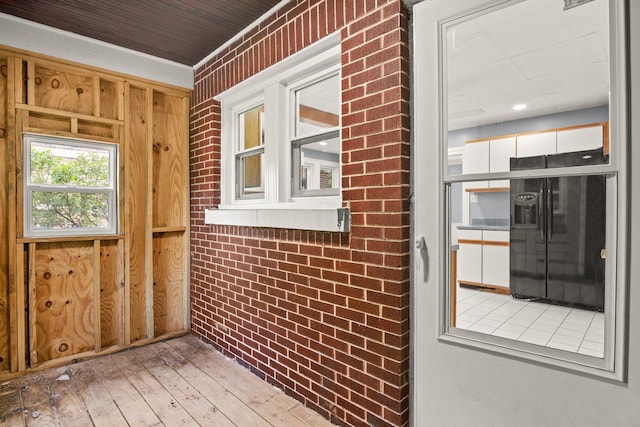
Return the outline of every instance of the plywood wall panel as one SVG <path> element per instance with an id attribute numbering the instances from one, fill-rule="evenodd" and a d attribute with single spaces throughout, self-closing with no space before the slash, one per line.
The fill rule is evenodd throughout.
<path id="1" fill-rule="evenodd" d="M 93 350 L 95 345 L 94 329 L 95 317 L 93 279 L 93 241 L 87 242 L 74 242 L 42 243 L 37 245 L 35 265 L 36 297 L 35 305 L 36 309 L 35 318 L 38 363 L 62 357 Z"/>
<path id="2" fill-rule="evenodd" d="M 93 77 L 89 75 L 57 70 L 44 66 L 36 65 L 35 70 L 35 75 L 33 79 L 35 105 L 58 110 L 91 115 L 93 111 Z"/>
<path id="3" fill-rule="evenodd" d="M 28 114 L 28 121 L 25 125 L 25 131 L 31 131 L 36 132 L 40 131 L 57 132 L 70 132 L 71 130 L 70 120 L 67 118 L 35 113 Z"/>
<path id="4" fill-rule="evenodd" d="M 87 122 L 79 120 L 78 123 L 78 134 L 82 136 L 83 138 L 91 136 L 95 136 L 110 139 L 115 137 L 114 132 L 113 126 L 108 124 L 92 123 Z"/>
<path id="5" fill-rule="evenodd" d="M 117 82 L 110 81 L 105 79 L 99 79 L 100 87 L 100 92 L 99 96 L 100 104 L 100 117 L 106 118 L 117 119 L 118 117 L 118 105 Z"/>
<path id="6" fill-rule="evenodd" d="M 118 281 L 118 250 L 117 241 L 102 241 L 100 247 L 100 311 L 101 343 L 102 347 L 106 347 L 114 345 L 118 343 L 121 314 L 121 309 L 118 304 L 120 300 L 119 296 L 120 288 Z"/>
<path id="7" fill-rule="evenodd" d="M 126 217 L 127 251 L 129 271 L 130 301 L 130 332 L 131 342 L 146 337 L 146 240 L 145 227 L 147 215 L 147 152 L 148 130 L 147 103 L 147 91 L 132 86 L 129 90 L 127 150 L 126 165 L 126 198 L 125 205 Z"/>
<path id="8" fill-rule="evenodd" d="M 183 232 L 159 233 L 153 238 L 153 299 L 154 321 L 154 332 L 156 336 L 183 329 L 183 300 L 184 294 L 183 273 L 184 269 Z"/>
<path id="9" fill-rule="evenodd" d="M 186 113 L 183 108 L 183 98 L 169 95 L 154 91 L 153 110 L 154 121 L 153 132 L 153 227 L 172 227 L 185 225 L 184 208 L 188 194 L 184 194 L 184 169 L 188 167 L 188 159 L 183 156 L 186 131 L 184 118 Z"/>

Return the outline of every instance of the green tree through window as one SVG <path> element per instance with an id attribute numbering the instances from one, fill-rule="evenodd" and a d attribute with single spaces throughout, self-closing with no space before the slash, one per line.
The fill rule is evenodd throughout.
<path id="1" fill-rule="evenodd" d="M 103 144 L 79 143 L 66 141 L 54 142 L 50 139 L 46 141 L 29 141 L 26 153 L 28 157 L 27 208 L 25 213 L 27 217 L 27 233 L 54 232 L 68 230 L 91 230 L 104 232 L 108 230 L 114 231 L 114 196 L 113 179 L 115 156 L 115 148 Z"/>

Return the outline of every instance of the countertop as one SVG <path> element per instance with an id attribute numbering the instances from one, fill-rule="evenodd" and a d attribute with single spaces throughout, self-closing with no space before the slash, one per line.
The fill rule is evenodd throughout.
<path id="1" fill-rule="evenodd" d="M 510 226 L 506 225 L 502 226 L 486 225 L 458 225 L 457 227 L 458 229 L 467 230 L 483 230 L 504 231 L 508 231 L 510 230 Z"/>

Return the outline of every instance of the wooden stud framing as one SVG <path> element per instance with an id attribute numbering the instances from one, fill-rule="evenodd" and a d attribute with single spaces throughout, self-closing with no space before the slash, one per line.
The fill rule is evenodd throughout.
<path id="1" fill-rule="evenodd" d="M 189 201 L 190 195 L 190 183 L 189 146 L 188 144 L 184 144 L 182 153 L 185 165 L 183 172 L 183 194 L 185 198 L 183 205 L 183 221 L 185 225 L 185 230 L 183 236 L 183 259 L 184 267 L 182 281 L 186 284 L 190 284 L 190 269 L 191 261 L 190 238 L 190 205 Z M 183 328 L 188 331 L 190 328 L 191 315 L 190 306 L 190 286 L 184 286 L 183 305 Z M 189 136 L 189 115 L 190 101 L 188 97 L 184 97 L 182 101 L 184 116 L 184 126 L 185 126 L 181 140 L 188 140 Z"/>
<path id="2" fill-rule="evenodd" d="M 8 296 L 7 369 L 14 372 L 44 368 L 152 341 L 181 334 L 189 329 L 189 179 L 188 122 L 189 102 L 188 91 L 21 53 L 8 55 L 0 46 L 0 63 L 6 58 L 6 127 L 0 135 L 0 150 L 4 163 L 0 164 L 0 180 L 6 193 L 0 192 L 4 217 L 0 217 L 0 234 L 8 239 L 7 248 L 0 247 L 0 260 L 7 264 L 6 286 L 0 280 L 0 298 L 5 287 Z M 119 234 L 111 236 L 23 237 L 23 132 L 119 144 Z M 154 268 L 164 288 L 156 294 L 165 310 L 168 319 L 154 318 Z M 162 156 L 154 159 L 153 147 L 159 140 L 164 144 Z M 163 210 L 168 201 L 177 200 L 172 209 Z M 159 224 L 154 223 L 154 212 L 163 217 Z M 0 359 L 0 379 L 5 374 Z M 0 355 L 2 351 L 2 334 L 0 330 Z M 154 189 L 161 197 L 153 197 Z"/>
<path id="3" fill-rule="evenodd" d="M 10 371 L 14 372 L 25 369 L 24 350 L 25 343 L 24 314 L 24 301 L 23 297 L 24 281 L 24 272 L 23 267 L 20 263 L 23 257 L 17 256 L 22 245 L 16 246 L 16 215 L 11 215 L 10 212 L 17 212 L 16 201 L 16 162 L 15 153 L 16 129 L 15 125 L 16 119 L 15 104 L 22 92 L 21 80 L 19 77 L 22 73 L 22 60 L 15 58 L 9 57 L 7 61 L 8 75 L 8 84 L 14 86 L 7 89 L 7 125 L 6 140 L 8 157 L 6 183 L 7 181 L 8 211 L 9 215 L 5 219 L 7 223 L 8 247 L 9 247 L 8 256 L 9 311 Z"/>
<path id="4" fill-rule="evenodd" d="M 93 77 L 92 103 L 92 112 L 93 116 L 97 117 L 101 117 L 101 96 L 100 77 L 98 74 L 94 74 Z"/>
<path id="5" fill-rule="evenodd" d="M 74 117 L 70 119 L 70 132 L 76 134 L 78 133 L 78 119 Z"/>
<path id="6" fill-rule="evenodd" d="M 117 322 L 118 328 L 118 346 L 127 346 L 130 342 L 130 333 L 128 317 L 128 310 L 130 309 L 125 276 L 126 266 L 125 259 L 124 240 L 117 240 L 117 265 L 116 276 L 117 298 L 116 300 L 118 309 L 117 312 L 118 318 Z"/>
<path id="7" fill-rule="evenodd" d="M 15 291 L 15 310 L 16 314 L 15 323 L 15 336 L 12 336 L 12 344 L 15 339 L 16 345 L 12 352 L 12 371 L 22 371 L 26 369 L 26 346 L 27 332 L 26 334 L 25 303 L 26 297 L 25 292 L 26 286 L 24 244 L 15 245 L 16 273 L 16 282 L 14 283 Z"/>
<path id="8" fill-rule="evenodd" d="M 35 96 L 35 65 L 33 61 L 28 61 L 27 64 L 27 105 L 36 105 Z"/>
<path id="9" fill-rule="evenodd" d="M 10 309 L 9 298 L 9 283 L 7 275 L 9 270 L 8 259 L 9 246 L 7 225 L 5 221 L 0 221 L 0 371 L 8 370 L 10 361 L 9 322 L 9 313 Z M 0 56 L 0 212 L 8 212 L 8 192 L 6 180 L 8 169 L 7 165 L 9 153 L 8 153 L 6 129 L 7 115 L 7 93 L 10 86 L 8 80 L 8 58 Z"/>
<path id="10" fill-rule="evenodd" d="M 101 255 L 100 251 L 101 245 L 101 240 L 94 240 L 93 245 L 93 288 L 94 310 L 94 323 L 95 351 L 96 353 L 100 352 L 102 348 L 101 331 Z"/>
<path id="11" fill-rule="evenodd" d="M 120 230 L 126 233 L 130 227 L 129 222 L 130 218 L 131 208 L 129 203 L 125 203 L 130 197 L 129 192 L 130 166 L 127 160 L 131 152 L 130 143 L 130 137 L 132 130 L 132 121 L 130 118 L 130 87 L 129 83 L 122 83 L 122 91 L 123 95 L 122 99 L 121 112 L 124 125 L 121 131 L 124 135 L 120 140 L 120 150 L 119 150 L 121 170 L 120 181 Z M 131 237 L 125 242 L 119 242 L 119 247 L 122 254 L 124 267 L 121 276 L 121 285 L 123 288 L 123 313 L 121 337 L 122 341 L 122 345 L 127 346 L 131 344 L 131 285 L 130 281 L 132 264 L 131 259 L 130 243 Z"/>
<path id="12" fill-rule="evenodd" d="M 27 272 L 28 293 L 27 295 L 29 303 L 28 311 L 29 349 L 29 356 L 30 366 L 33 367 L 37 366 L 38 362 L 37 341 L 36 321 L 37 315 L 36 294 L 37 290 L 36 281 L 36 243 L 28 243 L 27 260 L 28 265 Z"/>
<path id="13" fill-rule="evenodd" d="M 153 253 L 152 249 L 153 245 L 153 237 L 152 233 L 153 221 L 153 213 L 152 209 L 153 197 L 153 176 L 151 168 L 153 161 L 152 153 L 154 120 L 153 115 L 153 106 L 154 100 L 153 93 L 153 89 L 147 87 L 146 92 L 147 129 L 146 160 L 145 164 L 146 178 L 146 206 L 145 235 L 145 264 L 146 314 L 146 335 L 148 340 L 154 337 L 153 291 Z"/>

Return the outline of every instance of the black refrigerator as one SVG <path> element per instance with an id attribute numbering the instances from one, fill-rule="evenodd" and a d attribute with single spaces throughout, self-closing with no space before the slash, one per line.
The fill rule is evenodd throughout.
<path id="1" fill-rule="evenodd" d="M 513 297 L 527 299 L 538 299 L 553 303 L 577 306 L 600 311 L 604 309 L 605 238 L 606 184 L 604 175 L 588 175 L 553 177 L 551 170 L 548 178 L 511 179 L 510 190 L 510 290 Z M 608 157 L 600 149 L 588 151 L 511 159 L 511 171 L 607 163 Z"/>

